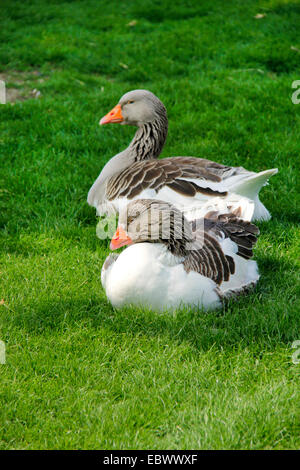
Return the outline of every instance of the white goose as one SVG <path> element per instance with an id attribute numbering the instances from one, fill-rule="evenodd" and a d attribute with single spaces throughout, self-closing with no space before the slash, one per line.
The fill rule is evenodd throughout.
<path id="1" fill-rule="evenodd" d="M 99 215 L 108 214 L 120 211 L 131 200 L 145 198 L 157 199 L 167 201 L 176 206 L 179 210 L 183 211 L 188 219 L 199 217 L 211 209 L 234 210 L 238 207 L 242 208 L 242 217 L 246 220 L 268 220 L 270 216 L 269 212 L 260 201 L 258 194 L 262 186 L 266 184 L 269 177 L 276 173 L 277 169 L 266 170 L 259 173 L 251 172 L 241 167 L 231 167 L 201 158 L 189 157 L 174 157 L 157 160 L 165 142 L 168 128 L 168 122 L 166 110 L 161 101 L 152 93 L 146 90 L 135 90 L 125 94 L 111 111 L 100 120 L 100 124 L 117 123 L 133 125 L 139 127 L 129 147 L 109 160 L 92 186 L 88 195 L 88 203 L 96 208 Z M 194 210 L 186 212 L 187 207 Z M 253 201 L 250 205 L 248 200 Z"/>
<path id="2" fill-rule="evenodd" d="M 120 255 L 112 254 L 108 256 L 102 268 L 101 276 L 102 284 L 112 305 L 118 308 L 127 305 L 143 306 L 156 311 L 172 310 L 184 305 L 209 309 L 220 307 L 224 298 L 244 291 L 258 281 L 259 277 L 256 261 L 251 260 L 253 247 L 256 242 L 259 231 L 255 225 L 239 218 L 237 214 L 219 214 L 213 211 L 201 220 L 190 222 L 173 206 L 163 201 L 141 199 L 129 203 L 126 209 L 119 214 L 119 224 L 110 246 L 112 250 L 129 245 Z"/>

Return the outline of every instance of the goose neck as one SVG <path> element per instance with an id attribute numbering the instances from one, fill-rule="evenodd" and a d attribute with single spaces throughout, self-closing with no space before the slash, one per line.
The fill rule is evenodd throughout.
<path id="1" fill-rule="evenodd" d="M 139 127 L 129 147 L 130 152 L 134 155 L 135 161 L 139 161 L 157 158 L 160 154 L 164 145 L 166 139 L 168 127 L 168 122 L 166 116 L 161 116 L 152 122 L 146 123 Z"/>

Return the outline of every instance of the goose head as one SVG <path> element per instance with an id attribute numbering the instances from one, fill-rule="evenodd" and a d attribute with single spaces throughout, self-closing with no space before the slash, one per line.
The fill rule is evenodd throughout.
<path id="1" fill-rule="evenodd" d="M 184 256 L 187 251 L 187 244 L 192 241 L 193 236 L 190 225 L 182 213 L 169 203 L 163 201 L 146 199 L 139 199 L 129 203 L 125 209 L 120 212 L 119 222 L 118 227 L 111 241 L 110 248 L 114 250 L 123 246 L 135 243 L 147 242 L 152 243 L 163 243 L 174 254 L 178 256 Z"/>
<path id="2" fill-rule="evenodd" d="M 167 115 L 165 107 L 161 101 L 150 91 L 138 89 L 128 92 L 122 96 L 117 105 L 107 114 L 99 122 L 100 125 L 112 123 L 117 123 L 131 125 L 141 127 L 146 124 L 155 122 L 157 120 L 163 120 L 167 122 Z"/>

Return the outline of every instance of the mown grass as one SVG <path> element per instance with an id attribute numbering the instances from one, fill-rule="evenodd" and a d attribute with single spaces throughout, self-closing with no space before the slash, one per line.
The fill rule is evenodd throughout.
<path id="1" fill-rule="evenodd" d="M 43 97 L 0 106 L 0 238 L 0 300 L 0 339 L 6 343 L 6 364 L 1 365 L 0 445 L 1 449 L 130 448 L 290 449 L 299 447 L 299 364 L 292 363 L 292 343 L 299 338 L 299 193 L 295 184 L 299 171 L 300 137 L 300 107 L 291 102 L 293 80 L 300 79 L 300 8 L 298 2 L 278 0 L 254 1 L 127 1 L 118 2 L 92 1 L 5 1 L 0 5 L 0 72 L 9 77 L 7 86 L 22 90 L 38 88 Z M 107 160 L 127 145 L 134 129 L 116 126 L 99 128 L 98 119 L 112 107 L 123 93 L 133 88 L 147 88 L 157 94 L 167 106 L 170 122 L 169 136 L 162 155 L 193 155 L 255 170 L 278 167 L 280 172 L 263 191 L 262 200 L 273 214 L 272 222 L 260 224 L 261 234 L 255 253 L 262 275 L 256 291 L 218 312 L 208 313 L 185 310 L 162 315 L 134 309 L 115 310 L 108 304 L 100 282 L 100 268 L 109 251 L 108 242 L 95 238 L 96 216 L 86 203 L 87 191 Z M 257 13 L 266 15 L 261 19 L 254 18 Z"/>

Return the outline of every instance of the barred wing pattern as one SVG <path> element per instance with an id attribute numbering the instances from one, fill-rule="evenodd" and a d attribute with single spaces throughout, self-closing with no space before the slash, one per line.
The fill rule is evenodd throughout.
<path id="1" fill-rule="evenodd" d="M 227 255 L 225 255 L 217 239 L 204 231 L 204 232 L 197 234 L 197 241 L 194 243 L 199 244 L 200 248 L 191 250 L 183 262 L 184 268 L 186 272 L 194 271 L 213 280 L 219 285 L 224 281 L 228 281 L 231 274 L 234 274 L 235 270 L 235 266 L 233 258 Z"/>
<path id="2" fill-rule="evenodd" d="M 232 213 L 219 215 L 217 212 L 211 212 L 205 216 L 204 223 L 204 227 L 205 231 L 209 232 L 221 237 L 224 236 L 230 239 L 237 244 L 238 250 L 237 254 L 246 259 L 252 258 L 253 254 L 253 246 L 256 244 L 259 233 L 258 227 L 250 222 L 238 218 L 237 215 Z"/>
<path id="3" fill-rule="evenodd" d="M 108 181 L 106 191 L 106 197 L 110 201 L 123 197 L 130 199 L 134 198 L 146 189 L 153 189 L 157 192 L 165 186 L 166 186 L 185 196 L 194 197 L 198 192 L 212 196 L 226 196 L 227 192 L 216 191 L 209 188 L 199 186 L 193 182 L 184 180 L 184 178 L 190 178 L 214 182 L 219 182 L 226 176 L 232 175 L 234 169 L 212 162 L 208 160 L 191 157 L 172 157 L 159 160 L 149 160 L 135 163 L 120 173 L 112 177 Z"/>
<path id="4" fill-rule="evenodd" d="M 184 261 L 184 267 L 187 272 L 193 270 L 203 275 L 212 279 L 219 285 L 224 281 L 228 281 L 231 274 L 235 274 L 235 264 L 233 259 L 230 255 L 225 255 L 218 241 L 215 237 L 224 238 L 230 238 L 238 247 L 237 255 L 247 260 L 253 257 L 253 246 L 256 244 L 259 231 L 258 227 L 251 223 L 243 220 L 238 217 L 238 213 L 220 214 L 214 211 L 207 214 L 203 220 L 195 221 L 191 222 L 191 227 L 195 237 L 195 246 L 202 244 L 199 249 L 192 250 Z M 197 222 L 200 222 L 198 227 L 203 227 L 204 221 L 204 230 L 197 229 Z"/>

